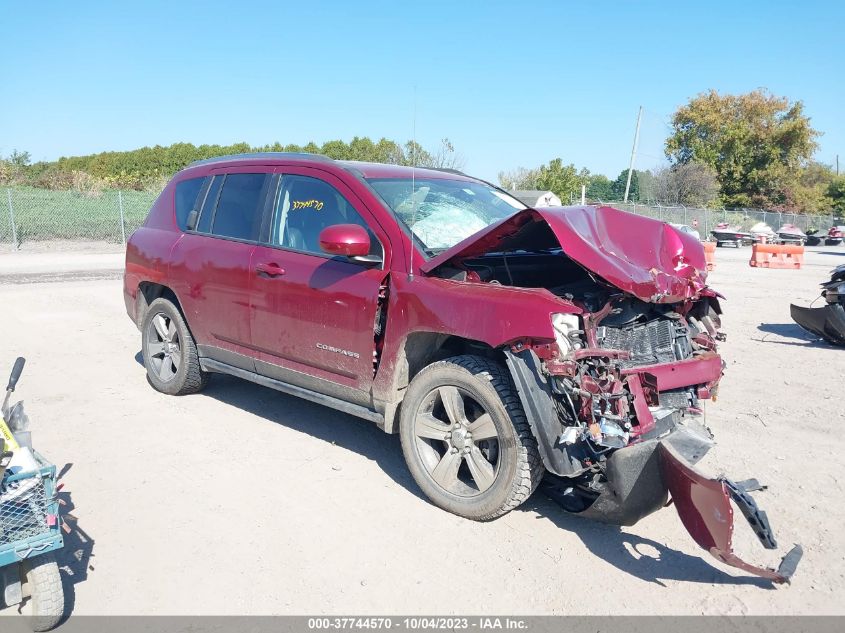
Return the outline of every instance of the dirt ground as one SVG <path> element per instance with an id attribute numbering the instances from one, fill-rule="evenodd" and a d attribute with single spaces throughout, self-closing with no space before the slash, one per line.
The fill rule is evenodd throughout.
<path id="1" fill-rule="evenodd" d="M 771 565 L 796 541 L 806 553 L 790 586 L 776 587 L 719 564 L 695 545 L 670 507 L 629 528 L 619 529 L 570 516 L 538 493 L 519 509 L 492 523 L 474 523 L 443 512 L 423 499 L 404 466 L 397 436 L 387 436 L 369 423 L 235 379 L 216 376 L 205 393 L 178 399 L 158 394 L 148 386 L 140 360 L 140 335 L 124 313 L 119 278 L 52 283 L 0 283 L 0 363 L 9 369 L 17 354 L 29 359 L 16 394 L 27 402 L 36 448 L 67 470 L 65 478 L 80 531 L 70 538 L 61 558 L 74 614 L 845 614 L 845 512 L 841 474 L 845 468 L 845 408 L 842 397 L 845 351 L 813 341 L 789 319 L 789 302 L 810 303 L 832 266 L 845 262 L 845 246 L 809 249 L 802 271 L 749 269 L 749 249 L 719 249 L 711 284 L 724 294 L 726 342 L 720 348 L 728 365 L 717 402 L 707 404 L 707 421 L 719 443 L 701 464 L 713 474 L 725 472 L 737 480 L 755 476 L 770 487 L 755 497 L 768 514 L 780 543 L 778 552 L 763 550 L 741 518 L 737 524 L 736 548 L 751 561 Z"/>

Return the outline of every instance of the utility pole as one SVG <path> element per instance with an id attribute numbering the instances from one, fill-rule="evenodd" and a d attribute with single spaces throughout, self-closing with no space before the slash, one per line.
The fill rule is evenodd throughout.
<path id="1" fill-rule="evenodd" d="M 638 113 L 635 133 L 631 156 L 625 189 L 623 202 L 627 203 L 629 195 L 632 174 L 638 142 L 641 119 L 643 109 L 640 105 Z"/>
<path id="2" fill-rule="evenodd" d="M 836 158 L 836 175 L 839 176 L 839 156 L 837 153 Z"/>

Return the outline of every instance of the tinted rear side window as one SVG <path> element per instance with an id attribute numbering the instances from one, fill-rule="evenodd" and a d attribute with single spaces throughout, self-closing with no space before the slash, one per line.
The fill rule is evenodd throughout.
<path id="1" fill-rule="evenodd" d="M 246 174 L 226 174 L 214 216 L 211 232 L 215 235 L 247 240 L 257 240 L 260 229 L 265 186 L 269 180 L 269 174 Z"/>
<path id="2" fill-rule="evenodd" d="M 206 194 L 202 208 L 199 221 L 196 230 L 202 233 L 209 233 L 217 201 L 224 177 L 219 175 L 213 177 L 213 180 Z"/>
<path id="3" fill-rule="evenodd" d="M 185 180 L 177 183 L 175 194 L 175 213 L 178 227 L 182 230 L 186 230 L 186 221 L 189 214 L 195 207 L 198 195 L 205 179 L 201 177 Z"/>

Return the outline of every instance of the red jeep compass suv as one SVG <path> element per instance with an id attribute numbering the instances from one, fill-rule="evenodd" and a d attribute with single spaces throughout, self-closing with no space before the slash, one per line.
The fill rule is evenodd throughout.
<path id="1" fill-rule="evenodd" d="M 546 476 L 547 493 L 572 512 L 626 526 L 665 505 L 669 494 L 695 540 L 722 561 L 780 582 L 787 578 L 801 551 L 788 554 L 779 570 L 752 567 L 731 551 L 731 499 L 739 506 L 767 546 L 775 546 L 768 524 L 748 493 L 750 485 L 706 478 L 693 466 L 713 444 L 708 430 L 700 423 L 701 401 L 714 394 L 724 366 L 715 348 L 721 339 L 718 294 L 707 287 L 703 249 L 696 239 L 663 223 L 606 207 L 528 208 L 500 188 L 454 171 L 339 161 L 308 154 L 269 153 L 223 157 L 196 162 L 173 177 L 127 245 L 124 291 L 127 311 L 142 333 L 142 353 L 149 381 L 156 390 L 176 395 L 201 391 L 212 372 L 227 373 L 373 421 L 389 433 L 399 432 L 404 456 L 415 481 L 435 505 L 477 521 L 496 518 L 521 504 Z"/>

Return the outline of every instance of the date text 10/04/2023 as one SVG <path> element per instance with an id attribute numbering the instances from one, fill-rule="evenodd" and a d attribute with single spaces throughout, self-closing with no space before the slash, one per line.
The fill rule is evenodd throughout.
<path id="1" fill-rule="evenodd" d="M 474 618 L 456 617 L 415 616 L 398 618 L 378 617 L 330 617 L 308 618 L 308 630 L 357 630 L 368 629 L 385 630 L 489 630 L 528 630 L 529 626 L 525 619 L 505 617 L 478 617 Z"/>

